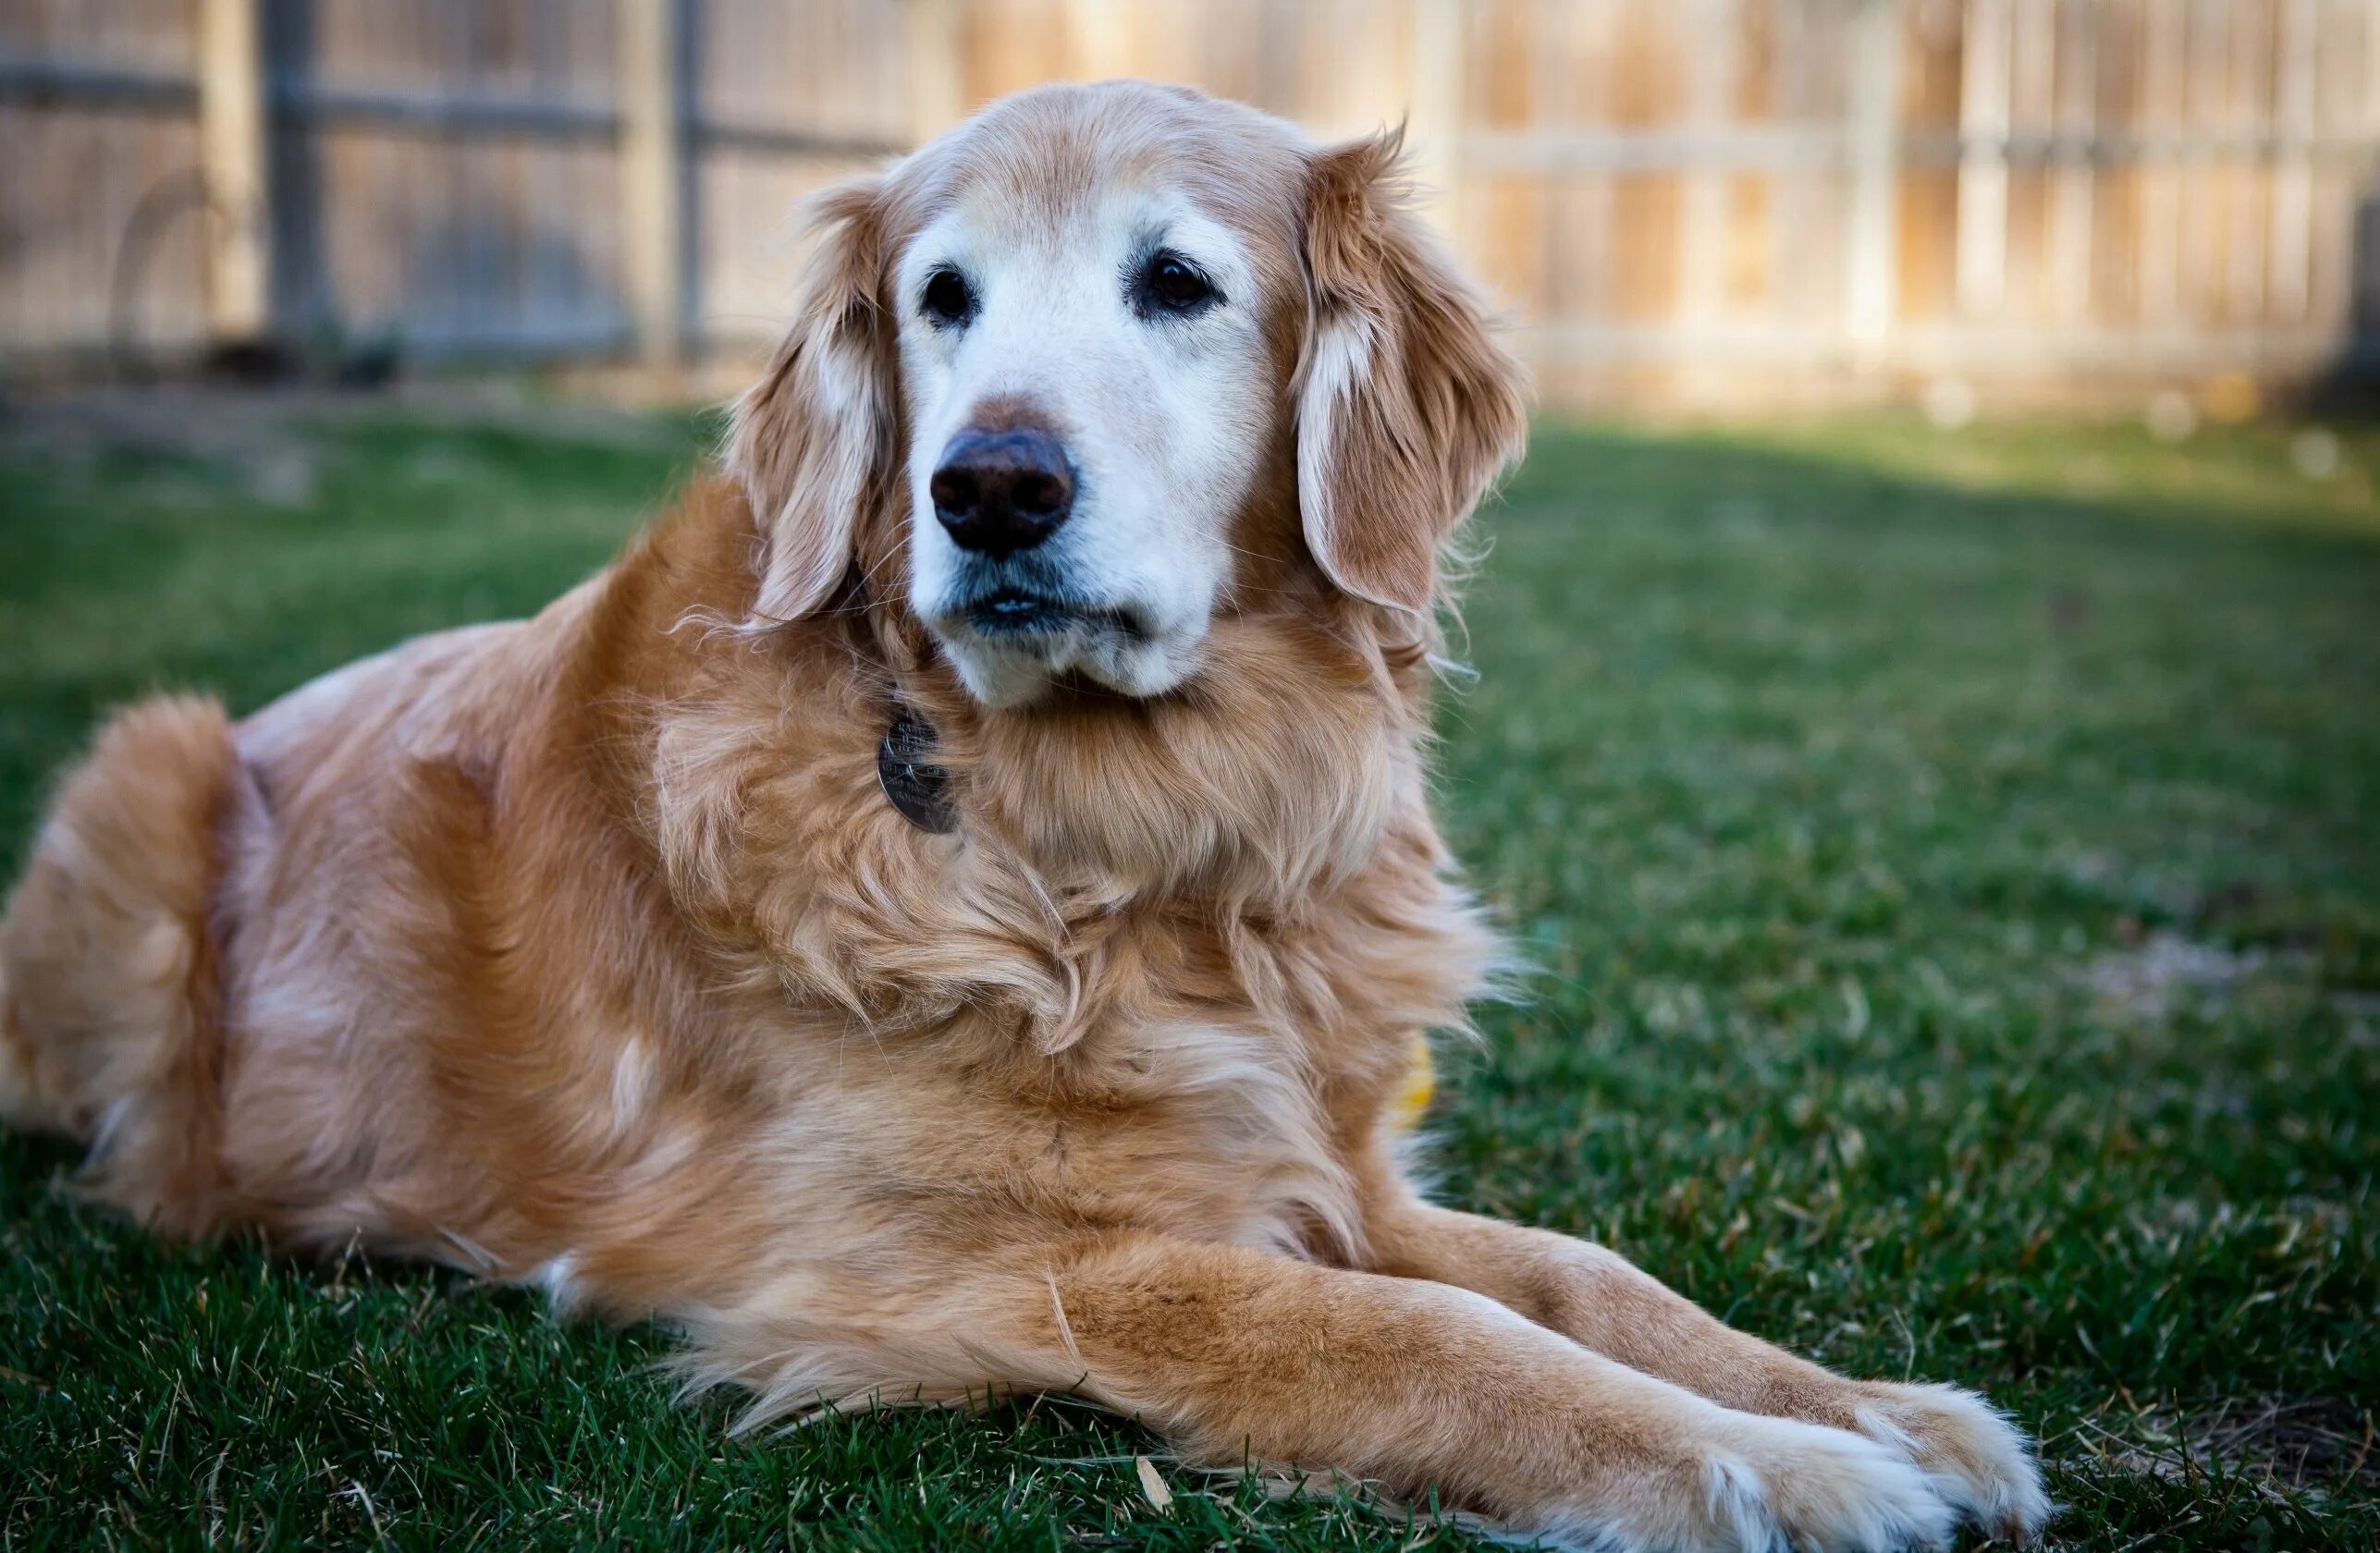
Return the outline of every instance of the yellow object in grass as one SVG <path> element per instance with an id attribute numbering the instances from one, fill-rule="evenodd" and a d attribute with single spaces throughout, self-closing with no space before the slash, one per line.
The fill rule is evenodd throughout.
<path id="1" fill-rule="evenodd" d="M 1430 1048 L 1425 1036 L 1417 1031 L 1409 1039 L 1409 1069 L 1405 1079 L 1393 1102 L 1393 1117 L 1398 1129 L 1408 1131 L 1418 1125 L 1434 1094 L 1434 1065 Z"/>

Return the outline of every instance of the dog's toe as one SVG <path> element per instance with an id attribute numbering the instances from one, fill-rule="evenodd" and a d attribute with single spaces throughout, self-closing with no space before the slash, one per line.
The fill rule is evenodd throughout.
<path id="1" fill-rule="evenodd" d="M 1796 1421 L 1762 1418 L 1739 1425 L 1732 1449 L 1712 1472 L 1712 1503 L 1732 1505 L 1743 1548 L 1822 1548 L 1833 1553 L 1880 1553 L 1944 1544 L 1955 1528 L 1957 1517 L 1926 1472 L 1888 1448 L 1859 1434 Z"/>
<path id="2" fill-rule="evenodd" d="M 1857 1413 L 1860 1432 L 1898 1452 L 1924 1472 L 1937 1493 L 1966 1520 L 1994 1536 L 2023 1544 L 2036 1538 L 2053 1510 L 2026 1437 L 2006 1416 L 1975 1393 L 1946 1385 L 1877 1384 L 1867 1388 L 1869 1399 Z"/>
<path id="3" fill-rule="evenodd" d="M 1942 1546 L 1956 1530 L 1957 1512 L 1937 1494 L 1929 1474 L 1898 1452 L 1861 1435 L 1816 1424 L 1710 1409 L 1682 1459 L 1641 1478 L 1607 1483 L 1596 1501 L 1527 1529 L 1565 1549 L 1590 1549 L 1594 1553 L 1894 1553 Z"/>

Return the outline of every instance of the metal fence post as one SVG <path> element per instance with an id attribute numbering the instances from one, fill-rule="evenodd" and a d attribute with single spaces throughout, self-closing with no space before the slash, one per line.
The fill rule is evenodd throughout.
<path id="1" fill-rule="evenodd" d="M 264 336 L 268 323 L 266 120 L 261 51 L 259 0 L 203 0 L 199 9 L 196 55 L 200 158 L 206 195 L 213 211 L 206 226 L 203 275 L 205 316 L 210 336 L 220 342 L 250 341 Z"/>
<path id="2" fill-rule="evenodd" d="M 682 360 L 684 343 L 684 159 L 685 105 L 680 96 L 682 0 L 618 0 L 620 142 L 619 182 L 620 203 L 622 288 L 639 358 L 650 366 L 669 368 Z"/>

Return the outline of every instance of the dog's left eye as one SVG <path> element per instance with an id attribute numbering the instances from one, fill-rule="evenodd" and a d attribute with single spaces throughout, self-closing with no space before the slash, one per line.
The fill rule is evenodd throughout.
<path id="1" fill-rule="evenodd" d="M 1190 315 L 1203 312 L 1222 300 L 1220 291 L 1196 265 L 1176 252 L 1162 250 L 1149 256 L 1134 280 L 1131 296 L 1135 310 L 1145 317 L 1154 314 Z"/>

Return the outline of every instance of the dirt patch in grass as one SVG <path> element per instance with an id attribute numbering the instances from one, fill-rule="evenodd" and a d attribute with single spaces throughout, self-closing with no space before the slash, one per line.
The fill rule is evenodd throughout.
<path id="1" fill-rule="evenodd" d="M 2129 946 L 2099 955 L 2081 969 L 2080 981 L 2094 994 L 2104 1012 L 2125 1022 L 2153 1022 L 2189 1009 L 2206 1009 L 2238 997 L 2259 982 L 2304 982 L 2317 967 L 2316 957 L 2301 950 L 2256 947 L 2236 948 L 2195 940 L 2178 933 L 2161 930 L 2146 934 Z"/>
<path id="2" fill-rule="evenodd" d="M 2297 1500 L 2311 1497 L 2362 1502 L 2380 1501 L 2380 1449 L 2375 1449 L 2374 1410 L 2338 1396 L 2222 1398 L 2194 1406 L 2139 1406 L 2121 1394 L 2080 1427 L 2088 1453 L 2108 1468 L 2145 1476 L 2181 1481 L 2222 1479 L 2267 1495 Z"/>

